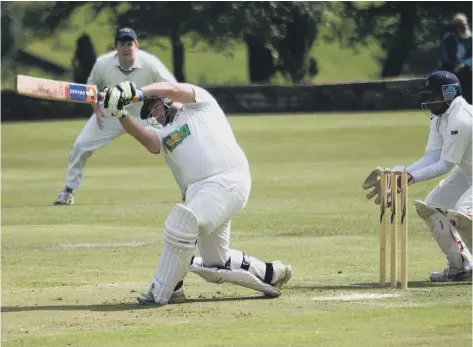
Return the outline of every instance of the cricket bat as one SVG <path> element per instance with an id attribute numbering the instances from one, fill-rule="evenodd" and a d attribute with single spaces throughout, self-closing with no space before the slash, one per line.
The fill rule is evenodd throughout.
<path id="1" fill-rule="evenodd" d="M 62 101 L 94 104 L 102 101 L 105 97 L 106 92 L 99 92 L 97 86 L 93 85 L 80 84 L 33 77 L 21 75 L 17 75 L 16 80 L 16 92 L 19 94 L 37 98 Z M 139 96 L 135 96 L 130 102 L 139 102 Z"/>

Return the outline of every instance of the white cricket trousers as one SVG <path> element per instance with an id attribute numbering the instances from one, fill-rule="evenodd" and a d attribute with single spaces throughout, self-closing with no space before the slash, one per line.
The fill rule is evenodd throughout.
<path id="1" fill-rule="evenodd" d="M 86 165 L 87 161 L 96 150 L 105 146 L 112 140 L 125 133 L 125 132 L 118 119 L 114 118 L 103 118 L 103 129 L 98 128 L 95 112 L 89 119 L 78 136 L 70 152 L 66 180 L 66 186 L 75 190 L 79 188 L 81 183 L 83 170 Z M 142 126 L 148 126 L 147 121 L 136 117 Z"/>
<path id="2" fill-rule="evenodd" d="M 193 211 L 199 221 L 199 230 L 197 244 L 205 267 L 216 267 L 223 268 L 231 258 L 231 268 L 240 268 L 241 263 L 242 251 L 230 248 L 231 219 L 246 206 L 251 190 L 251 177 L 249 172 L 236 172 L 216 176 L 192 184 L 187 188 L 185 203 L 187 207 Z M 254 256 L 248 255 L 250 263 L 248 271 L 262 280 L 266 278 L 267 264 Z M 284 269 L 274 269 L 273 281 L 283 275 Z"/>
<path id="3" fill-rule="evenodd" d="M 428 195 L 425 200 L 425 203 L 431 206 L 443 209 L 451 209 L 466 214 L 472 213 L 472 197 L 471 178 L 465 174 L 461 168 L 457 167 L 452 170 L 452 171 L 448 177 L 440 182 Z"/>

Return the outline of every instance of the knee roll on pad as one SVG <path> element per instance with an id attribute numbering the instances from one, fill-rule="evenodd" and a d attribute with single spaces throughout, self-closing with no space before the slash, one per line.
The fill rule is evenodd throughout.
<path id="1" fill-rule="evenodd" d="M 431 216 L 437 213 L 439 213 L 439 211 L 433 207 L 420 200 L 415 200 L 414 202 L 414 206 L 419 217 L 424 220 L 427 224 L 430 230 L 432 230 L 433 222 L 432 224 Z"/>
<path id="2" fill-rule="evenodd" d="M 456 228 L 447 217 L 447 212 L 437 208 L 431 207 L 422 201 L 416 200 L 414 205 L 418 214 L 426 223 L 433 236 L 451 264 L 458 269 L 462 268 L 464 263 L 471 261 L 471 254 L 469 250 L 471 246 L 466 248 Z"/>
<path id="3" fill-rule="evenodd" d="M 177 204 L 172 209 L 165 223 L 164 234 L 165 241 L 172 247 L 177 249 L 186 250 L 195 249 L 198 233 L 198 222 L 197 218 L 193 212 L 185 206 L 181 204 Z"/>
<path id="4" fill-rule="evenodd" d="M 454 226 L 460 235 L 462 240 L 465 243 L 471 254 L 472 250 L 472 218 L 468 215 L 457 211 L 451 210 L 447 210 L 447 217 L 452 225 Z"/>

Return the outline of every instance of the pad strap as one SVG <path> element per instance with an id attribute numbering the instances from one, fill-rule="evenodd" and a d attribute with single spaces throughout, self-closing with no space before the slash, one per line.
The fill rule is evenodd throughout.
<path id="1" fill-rule="evenodd" d="M 274 270 L 273 268 L 273 264 L 271 263 L 265 263 L 266 267 L 265 278 L 264 277 L 264 282 L 268 284 L 271 284 L 273 277 Z"/>

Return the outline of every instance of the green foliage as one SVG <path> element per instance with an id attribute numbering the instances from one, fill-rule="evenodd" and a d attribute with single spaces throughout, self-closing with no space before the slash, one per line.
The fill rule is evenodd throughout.
<path id="1" fill-rule="evenodd" d="M 13 59 L 18 48 L 22 46 L 24 40 L 22 31 L 23 31 L 24 10 L 20 7 L 15 5 L 14 3 L 4 2 L 1 7 L 1 52 L 2 64 L 8 64 L 9 60 Z"/>
<path id="2" fill-rule="evenodd" d="M 425 73 L 439 67 L 439 52 L 433 48 L 438 47 L 440 39 L 446 28 L 446 23 L 450 21 L 454 13 L 459 12 L 471 14 L 472 10 L 471 2 L 408 2 L 390 1 L 388 2 L 331 2 L 328 14 L 328 27 L 330 28 L 325 36 L 326 41 L 335 40 L 348 47 L 363 47 L 372 39 L 378 42 L 382 48 L 387 53 L 383 63 L 382 76 L 398 75 L 403 72 Z"/>
<path id="3" fill-rule="evenodd" d="M 241 40 L 250 35 L 257 37 L 259 41 L 275 50 L 277 70 L 294 82 L 300 82 L 308 72 L 308 54 L 316 38 L 318 25 L 325 7 L 325 3 L 297 2 L 271 2 L 133 2 L 124 7 L 115 2 L 97 2 L 90 6 L 95 12 L 94 18 L 102 11 L 110 9 L 117 15 L 110 18 L 116 26 L 128 25 L 136 28 L 145 39 L 151 37 L 168 37 L 172 40 L 174 66 L 183 79 L 183 57 L 181 36 L 190 33 L 195 33 L 218 51 L 221 51 L 225 41 Z M 82 2 L 58 2 L 43 10 L 41 17 L 34 22 L 41 28 L 40 32 L 51 33 L 72 16 L 75 10 L 87 4 Z M 258 63 L 265 65 L 264 61 Z M 255 63 L 250 59 L 250 64 Z M 212 18 L 209 24 L 208 18 Z"/>
<path id="4" fill-rule="evenodd" d="M 316 59 L 316 81 L 327 80 L 324 67 L 334 63 L 326 60 L 325 54 L 312 46 L 322 47 L 320 37 L 332 48 L 340 46 L 344 53 L 334 58 L 343 62 L 339 67 L 341 77 L 350 69 L 355 73 L 348 72 L 347 79 L 372 77 L 378 73 L 378 67 L 381 62 L 385 71 L 389 60 L 392 65 L 389 69 L 397 73 L 422 75 L 439 66 L 439 53 L 437 48 L 446 23 L 456 11 L 471 13 L 471 2 L 420 2 L 410 4 L 406 2 L 279 2 L 272 1 L 262 2 L 98 2 L 2 2 L 2 73 L 6 76 L 16 68 L 3 59 L 3 53 L 20 49 L 27 46 L 43 56 L 54 56 L 56 60 L 63 60 L 65 48 L 75 50 L 69 42 L 51 38 L 51 33 L 59 37 L 64 37 L 63 33 L 69 31 L 80 13 L 84 16 L 86 25 L 74 25 L 75 32 L 66 36 L 74 42 L 82 31 L 93 31 L 92 39 L 99 52 L 103 47 L 111 48 L 110 37 L 117 26 L 131 24 L 138 29 L 144 45 L 148 42 L 159 43 L 159 54 L 165 59 L 178 43 L 185 52 L 181 63 L 185 68 L 188 81 L 204 81 L 248 83 L 245 70 L 252 67 L 251 58 L 248 65 L 239 67 L 237 73 L 230 73 L 231 78 L 220 78 L 228 73 L 220 70 L 214 77 L 195 66 L 192 58 L 197 50 L 205 46 L 205 56 L 210 66 L 220 65 L 213 60 L 220 61 L 228 68 L 232 56 L 238 57 L 238 61 L 251 57 L 252 49 L 248 43 L 248 36 L 256 37 L 258 50 L 256 56 L 269 53 L 265 66 L 273 65 L 271 82 L 288 83 L 300 81 L 309 83 L 314 80 L 314 75 L 307 77 L 311 57 Z M 350 54 L 363 56 L 367 63 L 351 67 L 344 66 L 352 63 Z M 40 42 L 56 42 L 51 52 L 39 49 Z M 371 71 L 368 77 L 354 72 L 358 69 Z M 167 65 L 176 67 L 175 51 Z M 165 42 L 170 36 L 174 37 L 172 46 Z M 93 29 L 97 27 L 96 23 L 100 23 L 101 31 Z M 191 71 L 198 71 L 199 78 Z M 412 15 L 406 23 L 406 15 Z M 12 25 L 12 18 L 17 18 Z"/>
<path id="5" fill-rule="evenodd" d="M 97 56 L 106 53 L 113 48 L 113 37 L 116 26 L 114 21 L 115 11 L 123 11 L 129 8 L 128 3 L 120 3 L 121 7 L 104 9 L 97 13 L 91 2 L 75 9 L 67 20 L 60 24 L 53 36 L 40 30 L 36 31 L 29 30 L 25 31 L 25 42 L 23 47 L 28 52 L 70 69 L 77 38 L 85 33 L 91 37 Z M 249 83 L 248 74 L 247 47 L 238 36 L 223 37 L 208 44 L 198 32 L 190 32 L 182 37 L 185 48 L 185 64 L 187 80 L 192 83 L 213 84 L 245 84 Z M 318 72 L 317 76 L 306 79 L 306 83 L 342 82 L 363 80 L 375 78 L 379 73 L 378 57 L 382 57 L 383 53 L 375 41 L 371 40 L 366 48 L 354 53 L 351 48 L 340 47 L 339 41 L 324 42 L 323 37 L 328 28 L 322 25 L 308 56 L 317 58 Z M 156 54 L 172 71 L 172 50 L 169 40 L 164 37 L 150 37 L 139 32 L 141 48 Z M 62 76 L 52 75 L 34 68 L 14 63 L 16 71 L 41 77 L 69 80 L 73 75 Z M 10 69 L 2 74 L 2 88 L 12 88 L 15 69 Z M 270 82 L 283 84 L 289 81 L 277 71 Z M 206 4 L 226 4 L 222 2 L 206 2 Z M 32 6 L 37 3 L 25 3 L 17 2 L 16 4 L 28 4 Z M 211 24 L 215 22 L 204 21 L 203 24 Z M 274 53 L 274 48 L 270 47 Z"/>

